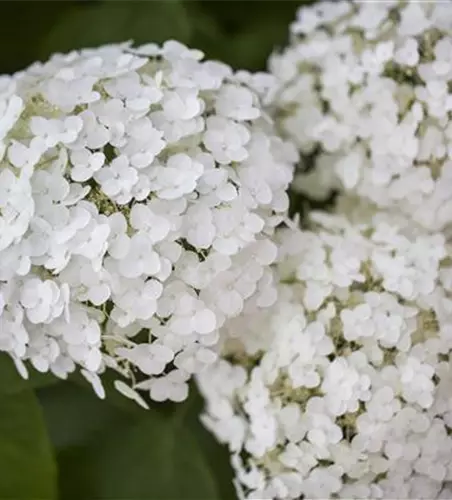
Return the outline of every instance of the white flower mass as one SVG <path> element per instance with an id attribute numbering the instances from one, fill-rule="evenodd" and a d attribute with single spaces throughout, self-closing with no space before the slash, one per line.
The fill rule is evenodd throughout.
<path id="1" fill-rule="evenodd" d="M 270 70 L 279 80 L 279 85 L 272 98 L 275 116 L 282 133 L 292 139 L 302 153 L 303 158 L 293 188 L 318 199 L 326 198 L 332 190 L 344 190 L 369 199 L 380 207 L 399 209 L 427 228 L 437 230 L 452 227 L 452 114 L 452 10 L 449 1 L 415 1 L 383 0 L 379 1 L 323 1 L 311 6 L 300 8 L 297 20 L 291 26 L 291 43 L 287 48 L 271 57 L 269 62 Z"/>
<path id="2" fill-rule="evenodd" d="M 28 364 L 62 378 L 78 370 L 104 398 L 102 375 L 108 368 L 117 372 L 114 388 L 146 409 L 148 399 L 184 401 L 193 374 L 206 403 L 201 421 L 230 451 L 238 497 L 247 500 L 372 499 L 452 499 L 452 5 L 446 2 L 340 0 L 302 7 L 290 29 L 290 45 L 269 57 L 269 73 L 234 72 L 227 64 L 202 59 L 204 54 L 174 41 L 138 47 L 125 43 L 57 55 L 11 76 L 0 76 L 0 350 L 10 355 L 25 378 Z M 334 207 L 289 219 L 289 187 L 295 195 L 323 201 L 334 195 Z"/>
<path id="3" fill-rule="evenodd" d="M 226 324 L 221 359 L 197 377 L 207 404 L 202 421 L 231 452 L 239 499 L 320 499 L 333 498 L 356 499 L 451 498 L 452 464 L 452 357 L 452 272 L 451 249 L 442 234 L 425 233 L 412 223 L 394 223 L 393 218 L 379 212 L 361 224 L 352 223 L 342 214 L 313 213 L 311 230 L 286 229 L 279 232 L 279 260 L 276 270 L 279 282 L 279 298 L 272 308 L 257 312 L 251 308 Z"/>
<path id="4" fill-rule="evenodd" d="M 214 362 L 218 332 L 226 318 L 239 314 L 249 299 L 262 306 L 270 305 L 276 298 L 269 267 L 278 252 L 270 237 L 288 209 L 287 190 L 297 158 L 296 149 L 276 136 L 271 120 L 262 109 L 258 94 L 225 64 L 203 60 L 203 54 L 170 40 L 162 46 L 151 44 L 134 49 L 129 43 L 54 55 L 47 63 L 36 63 L 18 74 L 0 77 L 0 349 L 10 354 L 25 377 L 28 359 L 37 370 L 65 378 L 78 367 L 100 396 L 105 396 L 99 374 L 110 366 L 129 379 L 130 387 L 119 381 L 116 385 L 119 391 L 142 403 L 137 388 L 148 392 L 151 399 L 181 401 L 187 397 L 189 376 Z"/>

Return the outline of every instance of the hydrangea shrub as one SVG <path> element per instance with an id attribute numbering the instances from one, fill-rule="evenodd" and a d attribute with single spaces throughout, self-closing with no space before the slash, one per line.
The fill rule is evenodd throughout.
<path id="1" fill-rule="evenodd" d="M 303 160 L 293 188 L 312 197 L 322 199 L 334 190 L 347 191 L 369 199 L 380 207 L 401 210 L 425 227 L 439 230 L 450 226 L 452 221 L 452 164 L 450 158 L 452 150 L 452 62 L 452 9 L 447 1 L 415 2 L 396 0 L 378 2 L 342 1 L 319 2 L 314 5 L 300 8 L 297 19 L 290 27 L 291 43 L 280 53 L 275 52 L 269 61 L 270 71 L 279 79 L 279 85 L 272 97 L 274 111 L 281 132 L 292 139 L 302 153 Z"/>
<path id="2" fill-rule="evenodd" d="M 157 41 L 157 25 L 180 14 L 197 17 L 193 24 L 184 18 L 185 36 L 225 55 L 246 42 L 252 54 L 255 35 L 275 26 L 268 13 L 276 2 L 265 5 L 265 22 L 236 23 L 220 8 L 226 31 L 220 34 L 201 2 L 156 3 L 151 29 L 141 9 L 132 14 L 103 2 L 78 9 L 59 31 L 111 21 L 96 43 L 102 46 L 53 56 L 11 76 L 0 76 L 0 343 L 2 383 L 0 423 L 0 466 L 6 465 L 0 496 L 36 497 L 75 494 L 81 497 L 233 497 L 231 470 L 223 465 L 230 457 L 237 497 L 246 500 L 373 499 L 452 499 L 452 11 L 449 2 L 337 0 L 301 7 L 290 29 L 289 45 L 270 54 L 267 74 L 236 70 L 176 41 L 138 46 L 128 42 L 102 45 L 118 27 L 150 29 Z M 195 394 L 183 405 L 154 405 L 151 413 L 112 397 L 110 409 L 91 392 L 70 384 L 42 388 L 40 379 L 25 383 L 29 367 L 65 379 L 79 371 L 102 399 L 112 371 L 116 390 L 147 409 L 150 401 L 185 401 L 193 374 L 206 407 L 201 411 Z M 16 482 L 26 468 L 31 474 L 21 491 Z M 225 448 L 205 440 L 203 425 Z M 41 475 L 47 478 L 50 492 L 38 491 Z M 297 213 L 300 192 L 309 209 Z M 227 32 L 238 35 L 226 51 Z M 35 420 L 41 429 L 22 425 Z M 37 464 L 43 455 L 48 465 Z"/>
<path id="3" fill-rule="evenodd" d="M 279 282 L 279 299 L 271 309 L 246 313 L 227 324 L 221 359 L 198 377 L 200 389 L 206 400 L 203 422 L 230 449 L 239 498 L 255 499 L 396 498 L 450 498 L 452 474 L 452 408 L 451 404 L 452 370 L 450 355 L 452 344 L 452 267 L 450 247 L 441 233 L 429 234 L 421 231 L 412 223 L 398 224 L 385 214 L 376 214 L 364 223 L 352 223 L 340 212 L 333 215 L 315 212 L 311 230 L 286 229 L 278 234 L 280 253 L 276 270 Z"/>
<path id="4" fill-rule="evenodd" d="M 54 55 L 47 63 L 36 63 L 20 73 L 0 78 L 0 350 L 8 352 L 25 375 L 25 359 L 41 372 L 50 371 L 63 379 L 78 366 L 100 396 L 105 395 L 98 374 L 109 366 L 127 378 L 131 387 L 119 380 L 117 389 L 145 404 L 134 389 L 148 390 L 151 399 L 180 401 L 186 398 L 190 375 L 214 362 L 218 331 L 227 317 L 238 315 L 247 299 L 266 307 L 276 299 L 268 267 L 278 252 L 270 237 L 288 208 L 287 190 L 297 152 L 276 135 L 271 120 L 262 109 L 257 89 L 268 84 L 265 75 L 260 78 L 244 72 L 236 74 L 226 64 L 203 60 L 203 54 L 170 40 L 162 46 L 151 44 L 135 48 L 128 43 Z"/>

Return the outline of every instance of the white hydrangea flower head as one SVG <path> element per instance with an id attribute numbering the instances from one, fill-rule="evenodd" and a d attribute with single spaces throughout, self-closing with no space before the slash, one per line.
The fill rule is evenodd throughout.
<path id="1" fill-rule="evenodd" d="M 376 213 L 360 223 L 351 222 L 343 213 L 314 213 L 310 230 L 284 229 L 278 233 L 280 255 L 275 269 L 279 280 L 278 299 L 271 308 L 258 311 L 250 307 L 224 326 L 224 339 L 220 360 L 196 377 L 206 401 L 203 423 L 230 450 L 239 497 L 249 499 L 294 499 L 357 498 L 361 499 L 416 498 L 424 499 L 449 498 L 452 471 L 452 250 L 441 233 L 428 232 L 408 220 L 401 225 L 383 213 Z"/>
<path id="2" fill-rule="evenodd" d="M 300 8 L 297 19 L 291 26 L 291 43 L 284 51 L 272 55 L 269 61 L 270 70 L 279 81 L 271 96 L 271 105 L 282 134 L 291 137 L 301 152 L 302 158 L 293 188 L 315 198 L 325 198 L 334 190 L 350 192 L 367 198 L 382 208 L 396 207 L 428 229 L 439 230 L 452 225 L 452 162 L 452 10 L 448 2 L 438 1 L 419 2 L 400 0 L 370 2 L 352 1 L 326 1 Z"/>
<path id="3" fill-rule="evenodd" d="M 171 40 L 160 47 L 152 44 L 136 48 L 127 43 L 55 55 L 47 63 L 36 63 L 18 74 L 0 77 L 0 349 L 10 354 L 23 374 L 27 359 L 40 371 L 51 371 L 63 379 L 78 366 L 100 396 L 104 394 L 98 374 L 111 366 L 131 381 L 131 387 L 116 384 L 120 391 L 143 404 L 135 389 L 147 390 L 153 400 L 183 400 L 187 394 L 187 381 L 191 374 L 205 368 L 217 358 L 213 349 L 225 318 L 239 314 L 250 297 L 263 305 L 269 301 L 268 290 L 272 288 L 269 266 L 278 252 L 270 237 L 289 207 L 286 192 L 297 157 L 296 150 L 276 136 L 271 119 L 264 113 L 257 93 L 222 63 L 203 60 L 203 54 Z"/>

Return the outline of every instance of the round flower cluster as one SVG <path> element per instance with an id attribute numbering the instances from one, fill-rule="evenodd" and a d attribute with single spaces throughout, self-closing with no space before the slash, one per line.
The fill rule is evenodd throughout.
<path id="1" fill-rule="evenodd" d="M 360 224 L 351 222 L 341 213 L 313 213 L 311 230 L 284 229 L 279 234 L 280 253 L 276 271 L 280 283 L 278 300 L 271 308 L 257 312 L 250 308 L 226 325 L 221 359 L 196 378 L 207 403 L 202 422 L 230 449 L 239 497 L 248 499 L 407 498 L 452 498 L 452 304 L 452 267 L 451 250 L 442 234 L 425 233 L 410 222 L 396 223 L 384 213 L 376 214 Z"/>
<path id="2" fill-rule="evenodd" d="M 302 153 L 302 160 L 293 188 L 315 198 L 326 198 L 331 191 L 344 190 L 369 199 L 380 207 L 396 207 L 425 227 L 440 230 L 452 224 L 452 66 L 452 9 L 448 2 L 437 1 L 419 2 L 399 0 L 373 1 L 327 1 L 300 8 L 297 19 L 291 26 L 291 45 L 281 53 L 272 55 L 269 62 L 270 69 L 280 82 L 270 98 L 281 133 L 291 138 Z"/>
<path id="3" fill-rule="evenodd" d="M 100 396 L 104 394 L 98 374 L 110 366 L 131 380 L 132 389 L 120 382 L 117 389 L 137 399 L 136 388 L 149 391 L 151 399 L 180 401 L 186 397 L 188 376 L 215 361 L 214 345 L 225 318 L 239 314 L 248 298 L 265 307 L 276 299 L 268 267 L 278 252 L 270 237 L 289 205 L 286 192 L 297 157 L 296 149 L 277 137 L 254 89 L 222 63 L 202 60 L 203 54 L 170 40 L 161 47 L 151 44 L 136 48 L 127 43 L 55 55 L 45 64 L 37 63 L 17 75 L 0 77 L 0 350 L 8 352 L 25 375 L 24 360 L 29 360 L 38 371 L 49 371 L 63 379 L 79 365 Z"/>

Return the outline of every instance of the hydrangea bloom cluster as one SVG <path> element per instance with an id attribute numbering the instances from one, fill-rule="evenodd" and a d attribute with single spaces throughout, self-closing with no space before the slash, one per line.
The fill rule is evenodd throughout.
<path id="1" fill-rule="evenodd" d="M 452 224 L 452 93 L 452 10 L 448 2 L 436 1 L 420 2 L 397 0 L 371 1 L 327 1 L 300 8 L 297 19 L 291 26 L 291 45 L 281 53 L 270 57 L 270 70 L 279 80 L 279 89 L 273 93 L 272 101 L 281 131 L 296 143 L 303 157 L 294 188 L 313 197 L 324 198 L 333 190 L 345 190 L 369 199 L 381 207 L 396 207 L 425 227 L 439 230 Z"/>
<path id="2" fill-rule="evenodd" d="M 357 224 L 338 212 L 332 215 L 313 213 L 311 230 L 287 229 L 279 233 L 280 255 L 276 270 L 279 281 L 279 298 L 273 307 L 259 312 L 249 309 L 226 324 L 222 359 L 198 376 L 200 388 L 207 402 L 202 422 L 230 449 L 239 498 L 261 499 L 391 498 L 448 499 L 452 497 L 452 363 L 452 269 L 451 250 L 442 234 L 425 232 L 410 222 L 393 223 L 393 218 L 381 213 Z"/>
<path id="3" fill-rule="evenodd" d="M 212 349 L 225 318 L 237 315 L 249 297 L 264 307 L 276 298 L 268 266 L 278 253 L 270 237 L 288 206 L 287 190 L 297 152 L 274 134 L 272 121 L 262 111 L 257 92 L 225 64 L 203 60 L 203 54 L 170 40 L 161 47 L 151 44 L 136 48 L 126 43 L 53 56 L 46 64 L 36 63 L 21 73 L 0 77 L 0 350 L 10 353 L 23 373 L 23 360 L 29 360 L 38 371 L 51 371 L 63 379 L 78 366 L 102 397 L 103 391 L 98 374 L 108 365 L 132 380 L 132 387 L 149 391 L 151 399 L 180 401 L 186 397 L 188 377 L 216 360 Z M 138 395 L 121 382 L 117 388 L 138 400 Z"/>

